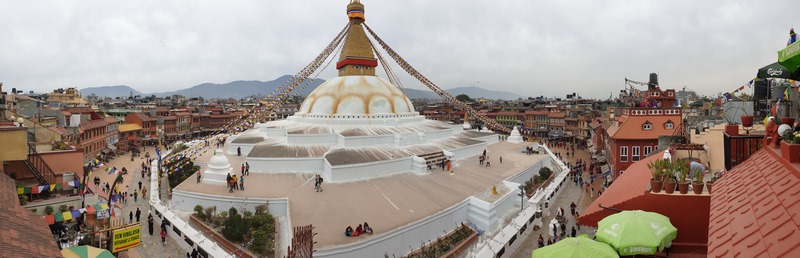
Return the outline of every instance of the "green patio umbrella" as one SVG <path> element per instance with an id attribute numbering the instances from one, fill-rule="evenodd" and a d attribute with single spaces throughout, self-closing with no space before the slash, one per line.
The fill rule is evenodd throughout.
<path id="1" fill-rule="evenodd" d="M 619 257 L 616 250 L 608 244 L 590 239 L 587 235 L 584 234 L 577 237 L 571 238 L 566 238 L 554 244 L 533 250 L 531 254 L 531 258 L 543 257 L 572 257 L 576 258 L 583 257 L 599 258 L 610 257 Z"/>
<path id="2" fill-rule="evenodd" d="M 611 215 L 598 222 L 598 229 L 595 238 L 599 241 L 607 243 L 617 250 L 621 256 L 625 256 L 641 254 L 654 254 L 662 250 L 665 246 L 676 238 L 677 230 L 670 222 L 669 218 L 661 214 L 639 210 L 633 211 L 623 211 L 619 213 Z"/>
<path id="3" fill-rule="evenodd" d="M 89 246 L 77 246 L 73 247 L 66 248 L 61 250 L 62 255 L 67 258 L 114 258 L 114 256 L 107 250 Z"/>

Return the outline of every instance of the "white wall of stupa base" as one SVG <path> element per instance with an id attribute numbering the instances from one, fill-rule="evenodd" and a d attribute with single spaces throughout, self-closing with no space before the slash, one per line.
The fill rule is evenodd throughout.
<path id="1" fill-rule="evenodd" d="M 517 127 L 518 126 L 514 126 L 512 131 L 507 139 L 507 141 L 514 143 L 519 143 L 523 142 L 523 139 Z"/>
<path id="2" fill-rule="evenodd" d="M 254 127 L 238 135 L 229 137 L 226 152 L 230 155 L 236 155 L 239 150 L 249 164 L 251 173 L 300 173 L 319 174 L 329 183 L 364 180 L 403 173 L 428 174 L 424 160 L 416 156 L 408 156 L 384 160 L 342 165 L 332 165 L 323 157 L 250 157 L 250 153 L 258 143 L 238 143 L 232 142 L 240 137 L 260 137 L 292 146 L 327 145 L 332 149 L 341 148 L 377 147 L 382 146 L 409 147 L 426 144 L 455 137 L 465 129 L 460 125 L 454 124 L 445 129 L 430 129 L 425 131 L 355 136 L 345 136 L 338 134 L 288 134 L 286 128 L 276 127 L 267 127 L 271 123 L 263 124 L 259 123 Z M 473 138 L 481 143 L 446 149 L 444 151 L 452 154 L 449 158 L 455 160 L 463 159 L 481 154 L 491 144 L 499 142 L 496 134 Z M 224 175 L 219 182 L 217 177 L 210 178 L 208 183 L 224 184 L 225 180 Z M 276 124 L 295 123 L 284 120 Z M 381 125 L 377 129 L 383 129 Z"/>

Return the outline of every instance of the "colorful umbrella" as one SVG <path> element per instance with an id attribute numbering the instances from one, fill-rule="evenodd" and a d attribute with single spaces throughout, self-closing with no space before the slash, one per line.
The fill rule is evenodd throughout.
<path id="1" fill-rule="evenodd" d="M 66 258 L 116 258 L 107 250 L 89 246 L 77 246 L 75 247 L 66 248 L 61 250 L 62 255 Z"/>
<path id="2" fill-rule="evenodd" d="M 554 244 L 533 250 L 530 257 L 534 258 L 541 257 L 541 258 L 550 257 L 577 257 L 605 258 L 603 257 L 615 258 L 619 257 L 616 250 L 608 244 L 590 239 L 587 235 L 584 234 L 577 237 L 571 238 L 566 238 Z"/>
<path id="3" fill-rule="evenodd" d="M 676 238 L 677 230 L 670 222 L 669 218 L 661 214 L 639 210 L 633 211 L 623 211 L 619 213 L 611 215 L 598 222 L 598 228 L 595 237 L 598 241 L 607 243 L 616 249 L 621 256 L 627 256 L 641 254 L 654 254 L 662 250 L 665 246 Z"/>

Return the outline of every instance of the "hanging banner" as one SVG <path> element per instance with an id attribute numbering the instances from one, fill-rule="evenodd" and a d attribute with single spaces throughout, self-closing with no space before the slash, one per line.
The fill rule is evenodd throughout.
<path id="1" fill-rule="evenodd" d="M 141 226 L 139 223 L 134 226 L 130 227 L 113 231 L 113 236 L 112 241 L 113 243 L 111 252 L 113 253 L 129 249 L 134 247 L 139 246 L 141 238 L 140 232 Z"/>

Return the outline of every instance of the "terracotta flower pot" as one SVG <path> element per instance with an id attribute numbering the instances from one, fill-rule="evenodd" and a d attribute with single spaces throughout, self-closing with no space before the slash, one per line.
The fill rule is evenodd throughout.
<path id="1" fill-rule="evenodd" d="M 709 194 L 713 193 L 712 192 L 712 188 L 714 184 L 714 183 L 709 181 L 709 182 L 706 183 L 706 187 L 708 190 Z"/>
<path id="2" fill-rule="evenodd" d="M 686 182 L 682 183 L 678 183 L 678 189 L 681 194 L 687 194 L 688 192 L 689 186 L 689 182 Z"/>
<path id="3" fill-rule="evenodd" d="M 698 185 L 698 183 L 692 183 L 693 192 L 696 194 L 702 194 L 704 185 L 701 181 Z"/>
<path id="4" fill-rule="evenodd" d="M 743 126 L 746 127 L 752 127 L 754 123 L 754 116 L 741 116 L 741 121 Z"/>
<path id="5" fill-rule="evenodd" d="M 737 124 L 728 124 L 726 125 L 725 126 L 725 133 L 726 133 L 731 136 L 734 136 L 739 135 L 739 125 Z"/>
<path id="6" fill-rule="evenodd" d="M 663 180 L 655 181 L 651 179 L 650 183 L 651 185 L 651 191 L 655 193 L 660 193 L 663 186 Z"/>
<path id="7" fill-rule="evenodd" d="M 791 117 L 781 117 L 780 120 L 781 124 L 785 124 L 792 125 L 794 124 L 795 118 Z"/>
<path id="8" fill-rule="evenodd" d="M 672 181 L 665 181 L 664 184 L 664 189 L 665 193 L 670 194 L 671 194 L 674 192 L 676 184 L 676 182 Z"/>
<path id="9" fill-rule="evenodd" d="M 783 158 L 784 159 L 791 163 L 800 163 L 800 144 L 790 144 L 785 141 L 781 141 L 780 144 L 781 153 Z"/>

